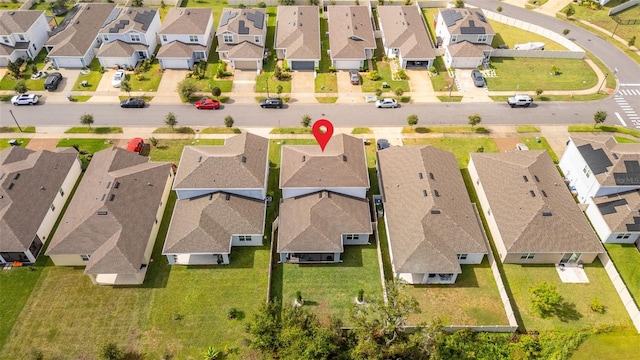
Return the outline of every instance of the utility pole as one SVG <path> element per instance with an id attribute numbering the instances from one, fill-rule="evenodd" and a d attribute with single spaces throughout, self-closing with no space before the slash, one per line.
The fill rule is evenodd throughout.
<path id="1" fill-rule="evenodd" d="M 602 87 L 606 81 L 607 78 L 609 74 L 607 73 L 606 73 L 604 78 L 601 84 L 600 85 L 597 93 L 599 93 Z"/>
<path id="2" fill-rule="evenodd" d="M 22 129 L 16 119 L 12 111 L 13 110 L 9 110 L 9 112 L 14 120 L 14 121 L 19 129 L 19 131 L 22 133 L 23 132 Z"/>

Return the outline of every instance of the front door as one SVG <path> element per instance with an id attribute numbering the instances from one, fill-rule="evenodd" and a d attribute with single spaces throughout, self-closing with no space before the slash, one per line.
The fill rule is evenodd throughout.
<path id="1" fill-rule="evenodd" d="M 578 262 L 581 256 L 581 253 L 565 253 L 563 257 L 560 262 L 562 264 L 574 264 Z"/>

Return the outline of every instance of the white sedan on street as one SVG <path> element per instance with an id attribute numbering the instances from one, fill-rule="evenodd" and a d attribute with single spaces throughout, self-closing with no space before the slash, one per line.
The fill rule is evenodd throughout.
<path id="1" fill-rule="evenodd" d="M 34 94 L 18 94 L 20 95 L 13 96 L 10 102 L 14 105 L 35 105 L 39 100 L 38 96 Z"/>
<path id="2" fill-rule="evenodd" d="M 116 88 L 118 88 L 120 87 L 122 82 L 125 78 L 126 75 L 124 70 L 117 70 L 114 75 L 112 81 L 112 86 Z"/>
<path id="3" fill-rule="evenodd" d="M 375 104 L 377 108 L 394 108 L 398 107 L 398 104 L 396 100 L 391 98 L 384 98 L 380 100 L 377 100 Z"/>

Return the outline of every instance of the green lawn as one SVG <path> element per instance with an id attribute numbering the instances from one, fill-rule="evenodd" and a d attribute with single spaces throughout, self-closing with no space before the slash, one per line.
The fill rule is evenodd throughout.
<path id="1" fill-rule="evenodd" d="M 408 294 L 416 298 L 420 302 L 421 313 L 412 315 L 408 318 L 411 324 L 417 324 L 424 321 L 428 322 L 437 319 L 442 320 L 445 325 L 507 325 L 508 321 L 491 269 L 485 256 L 481 265 L 461 265 L 462 271 L 458 276 L 455 285 L 407 285 L 405 288 Z"/>
<path id="2" fill-rule="evenodd" d="M 217 47 L 217 37 L 214 37 L 210 52 L 208 56 L 207 64 L 204 78 L 199 80 L 195 79 L 191 79 L 198 87 L 200 91 L 210 92 L 215 86 L 221 89 L 222 94 L 232 92 L 233 77 L 219 78 L 216 77 L 218 68 L 222 67 L 225 69 L 229 70 L 229 68 L 225 62 L 219 60 L 218 54 L 215 50 Z"/>
<path id="3" fill-rule="evenodd" d="M 51 10 L 51 3 L 42 1 L 43 2 L 34 2 L 30 9 L 31 10 L 45 10 L 45 15 L 52 18 L 53 14 Z M 55 22 L 50 22 L 50 24 L 56 24 L 54 23 L 61 24 L 65 16 L 63 15 L 61 16 L 56 16 L 55 18 Z M 69 6 L 66 7 L 69 8 Z"/>
<path id="4" fill-rule="evenodd" d="M 240 134 L 241 130 L 237 128 L 219 127 L 208 127 L 204 129 L 203 129 L 198 133 L 202 134 Z"/>
<path id="5" fill-rule="evenodd" d="M 461 169 L 466 169 L 469 161 L 471 152 L 477 152 L 480 148 L 485 152 L 498 152 L 498 148 L 492 138 L 420 138 L 418 139 L 404 139 L 404 145 L 430 145 L 453 153 L 455 156 Z"/>
<path id="6" fill-rule="evenodd" d="M 105 149 L 113 145 L 109 140 L 105 139 L 80 139 L 72 138 L 70 139 L 63 139 L 59 141 L 56 147 L 72 147 L 73 145 L 77 145 L 81 151 L 86 151 L 90 153 L 94 153 L 101 150 Z"/>
<path id="7" fill-rule="evenodd" d="M 596 127 L 592 125 L 571 125 L 567 128 L 569 132 L 592 132 L 596 133 L 605 132 L 622 133 L 630 135 L 640 139 L 640 131 L 634 129 L 630 129 L 626 127 L 622 127 L 617 125 L 603 125 L 601 124 Z"/>
<path id="8" fill-rule="evenodd" d="M 315 79 L 315 92 L 320 93 L 329 93 L 338 92 L 337 77 L 336 73 L 330 72 L 331 60 L 327 52 L 330 47 L 329 42 L 329 38 L 325 36 L 321 36 L 321 57 L 319 71 Z M 320 34 L 325 34 L 328 30 L 328 21 L 322 17 L 320 19 Z"/>
<path id="9" fill-rule="evenodd" d="M 146 91 L 150 92 L 157 91 L 160 82 L 162 77 L 163 71 L 160 66 L 158 61 L 155 57 L 149 70 L 145 72 L 141 72 L 140 74 L 135 74 L 131 72 L 127 73 L 127 78 L 129 82 L 131 87 L 131 91 Z M 138 75 L 141 75 L 141 80 L 138 79 Z"/>
<path id="10" fill-rule="evenodd" d="M 270 51 L 271 55 L 264 59 L 263 71 L 256 79 L 255 91 L 267 93 L 267 86 L 268 86 L 270 94 L 276 94 L 278 86 L 282 86 L 282 93 L 291 93 L 291 79 L 283 80 L 279 80 L 273 76 L 277 64 L 277 60 L 273 51 L 273 47 L 276 23 L 277 7 L 267 7 L 266 10 L 268 17 L 267 31 L 266 50 Z"/>
<path id="11" fill-rule="evenodd" d="M 368 79 L 367 73 L 363 73 L 361 77 L 362 79 L 362 92 L 374 92 L 378 89 L 382 89 L 382 83 L 386 81 L 389 86 L 389 88 L 384 89 L 384 92 L 392 92 L 399 88 L 406 92 L 410 91 L 409 85 L 407 80 L 398 80 L 400 81 L 393 80 L 392 76 L 391 67 L 389 63 L 383 62 L 377 62 L 376 67 L 378 72 L 380 76 L 380 79 L 375 81 Z"/>
<path id="12" fill-rule="evenodd" d="M 638 143 L 638 141 L 633 139 L 629 139 L 629 138 L 615 136 L 614 138 L 615 138 L 618 143 Z"/>
<path id="13" fill-rule="evenodd" d="M 606 244 L 605 247 L 610 257 L 632 296 L 637 304 L 640 304 L 640 273 L 638 270 L 638 264 L 640 264 L 640 253 L 634 244 Z"/>
<path id="14" fill-rule="evenodd" d="M 574 284 L 562 283 L 553 265 L 532 265 L 502 264 L 506 276 L 504 279 L 511 291 L 515 308 L 522 320 L 524 329 L 540 331 L 555 330 L 561 331 L 613 326 L 621 328 L 631 328 L 632 323 L 600 261 L 596 259 L 592 264 L 585 264 L 584 269 L 589 279 L 589 283 Z M 565 298 L 558 314 L 547 318 L 542 318 L 533 311 L 531 305 L 531 294 L 528 290 L 542 281 L 546 281 L 555 285 L 559 292 Z M 596 313 L 589 308 L 590 303 L 595 297 L 599 298 L 602 304 L 606 306 L 606 312 L 602 314 Z"/>
<path id="15" fill-rule="evenodd" d="M 449 83 L 452 87 L 451 90 L 456 90 L 455 84 L 449 74 L 447 70 L 442 56 L 435 57 L 434 67 L 436 67 L 438 74 L 430 77 L 433 89 L 437 92 L 449 91 Z"/>
<path id="16" fill-rule="evenodd" d="M 492 58 L 491 63 L 495 68 L 497 78 L 486 78 L 487 84 L 492 91 L 533 91 L 540 88 L 545 91 L 556 90 L 575 90 L 588 89 L 597 85 L 597 76 L 591 67 L 583 60 L 565 59 L 505 58 Z M 553 64 L 557 66 L 561 74 L 553 76 L 549 73 Z"/>
<path id="17" fill-rule="evenodd" d="M 489 20 L 490 23 L 496 34 L 493 39 L 491 46 L 495 48 L 506 43 L 512 50 L 516 44 L 531 42 L 541 42 L 545 43 L 545 51 L 554 50 L 567 50 L 564 46 L 543 36 L 521 29 L 498 22 L 497 21 Z"/>
<path id="18" fill-rule="evenodd" d="M 80 73 L 76 81 L 73 86 L 72 90 L 79 91 L 94 91 L 97 89 L 98 85 L 101 80 L 103 74 L 102 69 L 103 69 L 99 62 L 99 58 L 94 58 L 91 62 L 89 66 L 89 70 L 86 74 Z M 82 86 L 82 81 L 87 81 L 87 86 Z"/>
<path id="19" fill-rule="evenodd" d="M 29 138 L 15 138 L 18 142 L 19 146 L 24 147 L 26 147 L 30 140 Z M 11 139 L 6 139 L 4 140 L 0 140 L 0 150 L 8 147 L 11 146 L 8 141 Z"/>
<path id="20" fill-rule="evenodd" d="M 7 73 L 0 81 L 0 90 L 13 90 L 16 84 L 20 80 L 24 80 L 27 86 L 30 91 L 44 91 L 44 82 L 46 79 L 46 77 L 34 80 L 30 78 L 33 73 L 30 65 L 25 67 L 21 79 L 15 79 Z M 44 59 L 47 53 L 45 49 L 43 48 L 33 61 L 33 64 L 36 64 L 38 71 L 43 71 L 44 65 Z"/>
<path id="21" fill-rule="evenodd" d="M 557 156 L 549 144 L 545 137 L 521 137 L 520 140 L 523 143 L 527 145 L 530 150 L 546 150 L 549 154 L 554 163 L 556 164 L 560 161 Z M 540 142 L 537 141 L 539 138 Z"/>
<path id="22" fill-rule="evenodd" d="M 99 134 L 118 133 L 122 133 L 123 131 L 121 127 L 93 127 L 90 129 L 87 127 L 73 127 L 65 131 L 65 133 L 88 133 Z"/>
<path id="23" fill-rule="evenodd" d="M 623 332 L 618 332 L 597 334 L 589 336 L 572 355 L 571 360 L 625 360 L 637 358 L 640 351 L 640 336 L 634 331 L 629 331 Z"/>
<path id="24" fill-rule="evenodd" d="M 19 128 L 16 126 L 1 126 L 0 129 L 0 133 L 35 133 L 35 126 L 22 126 Z"/>
<path id="25" fill-rule="evenodd" d="M 540 129 L 534 126 L 528 125 L 520 125 L 518 126 L 517 127 L 517 132 L 520 133 L 539 133 L 540 131 Z"/>
<path id="26" fill-rule="evenodd" d="M 152 161 L 169 161 L 177 164 L 179 163 L 182 152 L 184 146 L 211 145 L 224 145 L 224 139 L 204 139 L 200 140 L 188 139 L 179 140 L 175 139 L 159 139 L 159 143 L 156 147 L 152 147 L 149 156 Z"/>

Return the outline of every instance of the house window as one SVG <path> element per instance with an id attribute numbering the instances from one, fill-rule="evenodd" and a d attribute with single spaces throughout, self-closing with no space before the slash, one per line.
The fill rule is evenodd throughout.
<path id="1" fill-rule="evenodd" d="M 616 239 L 626 239 L 630 238 L 631 234 L 629 233 L 621 233 L 616 236 Z"/>
<path id="2" fill-rule="evenodd" d="M 86 254 L 88 255 L 80 255 L 82 260 L 85 261 L 89 261 L 90 259 L 90 255 Z"/>
<path id="3" fill-rule="evenodd" d="M 194 57 L 196 60 L 200 60 L 205 58 L 205 56 L 204 52 L 194 52 Z"/>
<path id="4" fill-rule="evenodd" d="M 239 241 L 243 242 L 247 241 L 251 241 L 251 236 L 247 235 L 241 235 L 237 238 L 239 238 Z"/>
<path id="5" fill-rule="evenodd" d="M 359 235 L 355 234 L 346 234 L 345 237 L 346 240 L 357 240 L 359 239 Z"/>
<path id="6" fill-rule="evenodd" d="M 55 211 L 55 205 L 53 204 L 52 203 L 50 207 L 51 211 Z"/>
<path id="7" fill-rule="evenodd" d="M 189 35 L 189 41 L 192 42 L 198 42 L 198 36 L 196 35 Z"/>
<path id="8" fill-rule="evenodd" d="M 130 34 L 130 38 L 132 42 L 140 42 L 141 40 L 140 35 L 138 34 Z"/>
<path id="9" fill-rule="evenodd" d="M 107 34 L 103 34 L 103 41 L 109 41 L 109 36 Z"/>
<path id="10" fill-rule="evenodd" d="M 64 196 L 64 191 L 61 187 L 59 190 L 59 194 L 62 196 Z"/>
<path id="11" fill-rule="evenodd" d="M 22 34 L 18 34 L 19 40 L 22 41 L 26 41 L 26 39 L 24 35 Z"/>
<path id="12" fill-rule="evenodd" d="M 8 36 L 4 36 L 2 37 L 3 41 L 3 42 L 8 43 L 9 43 L 9 38 Z"/>
<path id="13" fill-rule="evenodd" d="M 486 42 L 488 40 L 488 36 L 485 34 L 483 35 L 478 35 L 477 40 L 477 42 Z"/>
<path id="14" fill-rule="evenodd" d="M 591 174 L 591 172 L 588 166 L 589 165 L 585 165 L 584 169 L 583 167 L 583 172 L 587 178 L 589 178 Z"/>
<path id="15" fill-rule="evenodd" d="M 163 42 L 167 42 L 167 36 L 166 35 L 162 35 L 162 40 Z"/>
<path id="16" fill-rule="evenodd" d="M 259 44 L 261 39 L 262 38 L 258 35 L 257 35 L 255 36 L 254 37 L 254 42 Z"/>
<path id="17" fill-rule="evenodd" d="M 520 258 L 522 260 L 530 260 L 534 258 L 535 257 L 535 253 L 523 253 Z"/>
<path id="18" fill-rule="evenodd" d="M 466 260 L 468 256 L 468 254 L 457 254 L 458 261 L 459 260 Z"/>
<path id="19" fill-rule="evenodd" d="M 233 36 L 230 34 L 224 34 L 223 37 L 223 41 L 226 43 L 233 43 Z"/>
<path id="20" fill-rule="evenodd" d="M 451 37 L 451 43 L 453 43 L 457 42 L 457 36 L 455 35 Z"/>

